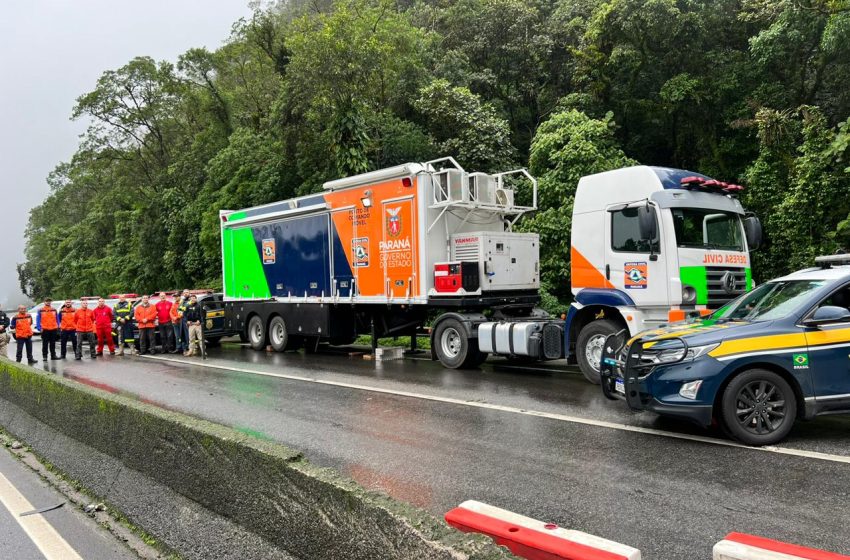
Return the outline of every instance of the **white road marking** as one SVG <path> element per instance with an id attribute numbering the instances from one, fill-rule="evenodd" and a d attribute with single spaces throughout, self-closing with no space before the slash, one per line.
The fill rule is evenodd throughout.
<path id="1" fill-rule="evenodd" d="M 490 403 L 452 398 L 336 381 L 326 380 L 302 376 L 226 366 L 194 361 L 154 356 L 139 356 L 148 359 L 258 375 L 372 392 L 498 411 L 623 431 L 691 441 L 735 448 L 850 464 L 850 456 L 840 455 L 776 446 L 751 447 L 736 442 L 697 435 L 679 433 L 638 426 L 561 414 L 538 411 Z"/>
<path id="2" fill-rule="evenodd" d="M 41 552 L 47 560 L 82 560 L 82 558 L 56 530 L 46 521 L 42 515 L 32 515 L 20 517 L 21 513 L 35 509 L 32 505 L 2 473 L 0 473 L 0 501 Z"/>

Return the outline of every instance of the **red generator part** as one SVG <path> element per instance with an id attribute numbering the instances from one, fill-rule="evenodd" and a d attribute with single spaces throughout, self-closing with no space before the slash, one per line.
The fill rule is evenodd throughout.
<path id="1" fill-rule="evenodd" d="M 454 262 L 434 263 L 434 288 L 437 293 L 456 293 L 462 290 L 466 292 L 476 292 L 480 287 L 478 263 L 474 262 L 458 261 Z"/>

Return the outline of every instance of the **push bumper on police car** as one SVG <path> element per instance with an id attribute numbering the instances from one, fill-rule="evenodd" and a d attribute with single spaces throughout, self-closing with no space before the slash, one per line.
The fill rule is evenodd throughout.
<path id="1" fill-rule="evenodd" d="M 699 371 L 711 366 L 703 361 L 688 359 L 691 348 L 683 337 L 666 339 L 662 350 L 654 342 L 635 339 L 624 343 L 625 331 L 608 336 L 604 344 L 600 366 L 601 386 L 604 394 L 608 399 L 625 401 L 632 411 L 650 411 L 665 416 L 679 417 L 707 427 L 712 423 L 713 403 L 701 403 L 695 398 L 704 377 Z M 689 378 L 700 379 L 694 390 L 694 399 L 682 395 L 682 388 L 687 387 Z M 659 363 L 658 356 L 663 353 L 670 357 Z M 653 351 L 646 351 L 650 347 L 654 347 Z"/>

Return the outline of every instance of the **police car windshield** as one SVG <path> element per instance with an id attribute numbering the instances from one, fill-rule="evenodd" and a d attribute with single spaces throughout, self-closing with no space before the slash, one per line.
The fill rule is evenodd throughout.
<path id="1" fill-rule="evenodd" d="M 740 251 L 744 250 L 742 230 L 739 216 L 735 213 L 709 209 L 687 208 L 672 208 L 672 214 L 678 247 L 689 248 L 714 249 Z"/>
<path id="2" fill-rule="evenodd" d="M 787 315 L 810 298 L 811 294 L 823 287 L 826 282 L 822 280 L 792 280 L 766 283 L 717 311 L 712 317 L 716 319 L 758 321 L 779 319 Z"/>

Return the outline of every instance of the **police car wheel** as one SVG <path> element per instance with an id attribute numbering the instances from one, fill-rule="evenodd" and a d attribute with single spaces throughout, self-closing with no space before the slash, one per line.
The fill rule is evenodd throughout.
<path id="1" fill-rule="evenodd" d="M 580 368 L 587 380 L 594 384 L 600 384 L 600 366 L 604 342 L 607 337 L 620 331 L 622 327 L 613 321 L 605 319 L 601 319 L 592 322 L 584 326 L 579 333 L 576 345 L 577 360 Z"/>
<path id="2" fill-rule="evenodd" d="M 255 315 L 249 320 L 248 327 L 248 337 L 251 347 L 255 350 L 264 350 L 266 346 L 267 335 L 265 331 L 265 327 L 261 318 Z"/>
<path id="3" fill-rule="evenodd" d="M 733 378 L 724 391 L 721 403 L 721 415 L 726 432 L 742 443 L 757 446 L 774 444 L 785 438 L 792 428 L 797 414 L 796 396 L 787 381 L 779 375 L 769 370 L 753 369 L 744 372 Z"/>

